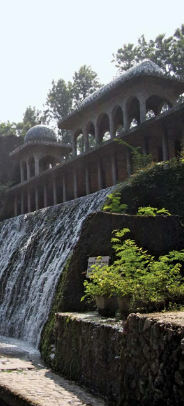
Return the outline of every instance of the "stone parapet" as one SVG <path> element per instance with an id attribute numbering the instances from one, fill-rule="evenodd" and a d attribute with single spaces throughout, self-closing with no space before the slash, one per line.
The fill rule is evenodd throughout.
<path id="1" fill-rule="evenodd" d="M 56 338 L 56 346 L 52 356 L 54 366 L 56 370 L 71 379 L 79 382 L 105 397 L 114 404 L 122 406 L 160 406 L 172 405 L 183 406 L 184 400 L 184 312 L 144 315 L 138 314 L 130 314 L 125 324 L 109 319 L 104 319 L 93 313 L 84 314 L 70 313 L 60 313 L 56 314 L 55 334 Z"/>

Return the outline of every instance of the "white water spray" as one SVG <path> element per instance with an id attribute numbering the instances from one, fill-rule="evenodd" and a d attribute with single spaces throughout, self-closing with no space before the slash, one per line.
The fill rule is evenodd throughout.
<path id="1" fill-rule="evenodd" d="M 109 188 L 85 197 L 34 212 L 4 221 L 0 225 L 0 326 L 0 334 L 21 339 L 38 346 L 39 341 L 42 328 L 47 319 L 53 298 L 56 286 L 68 256 L 71 253 L 78 238 L 82 223 L 88 214 L 99 210 L 112 188 Z"/>

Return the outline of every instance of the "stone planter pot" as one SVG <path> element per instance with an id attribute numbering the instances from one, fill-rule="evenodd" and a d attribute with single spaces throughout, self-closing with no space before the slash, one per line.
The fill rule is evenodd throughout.
<path id="1" fill-rule="evenodd" d="M 129 296 L 126 296 L 122 297 L 118 297 L 117 299 L 119 307 L 120 313 L 122 317 L 126 317 L 130 312 L 130 298 Z"/>
<path id="2" fill-rule="evenodd" d="M 97 307 L 98 309 L 98 313 L 103 316 L 107 317 L 111 317 L 115 316 L 116 310 L 118 309 L 117 298 L 113 296 L 109 298 L 108 297 L 100 296 L 96 296 L 95 298 Z"/>

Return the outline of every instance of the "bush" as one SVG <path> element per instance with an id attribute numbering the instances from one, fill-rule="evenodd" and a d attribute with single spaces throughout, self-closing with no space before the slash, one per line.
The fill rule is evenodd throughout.
<path id="1" fill-rule="evenodd" d="M 161 256 L 157 259 L 141 248 L 137 246 L 134 240 L 127 239 L 122 242 L 122 238 L 131 230 L 124 229 L 120 231 L 114 230 L 115 237 L 112 238 L 113 247 L 116 255 L 116 259 L 112 265 L 106 265 L 101 267 L 97 264 L 92 266 L 92 272 L 90 275 L 90 280 L 84 282 L 85 293 L 82 299 L 87 298 L 93 300 L 95 296 L 105 296 L 109 297 L 113 295 L 120 297 L 128 296 L 131 302 L 132 308 L 139 307 L 137 304 L 141 302 L 144 309 L 148 308 L 151 306 L 156 308 L 160 301 L 166 301 L 167 305 L 173 302 L 180 301 L 184 296 L 184 281 L 180 272 L 184 258 L 184 250 L 178 251 L 170 251 L 167 255 Z"/>

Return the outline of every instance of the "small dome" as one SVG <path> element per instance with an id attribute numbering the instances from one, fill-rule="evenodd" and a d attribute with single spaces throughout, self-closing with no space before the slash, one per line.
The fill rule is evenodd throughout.
<path id="1" fill-rule="evenodd" d="M 27 133 L 24 139 L 24 141 L 25 143 L 30 141 L 42 141 L 57 142 L 57 138 L 56 134 L 54 130 L 45 125 L 37 125 L 33 127 L 27 132 Z"/>

